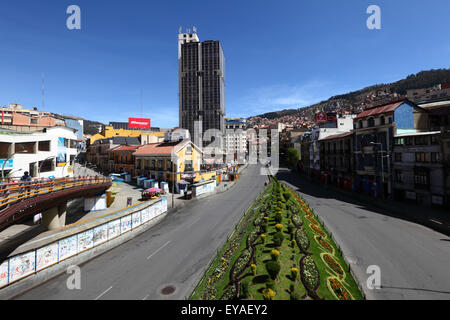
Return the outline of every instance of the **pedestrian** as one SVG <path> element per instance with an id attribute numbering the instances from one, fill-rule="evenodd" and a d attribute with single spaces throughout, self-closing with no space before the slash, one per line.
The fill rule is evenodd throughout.
<path id="1" fill-rule="evenodd" d="M 32 180 L 32 177 L 30 176 L 28 171 L 25 171 L 23 176 L 21 177 L 20 181 L 24 183 L 22 184 L 25 185 L 25 186 L 30 184 Z M 30 189 L 29 185 L 28 187 L 25 187 L 25 189 L 27 192 L 27 197 L 29 196 L 31 187 Z"/>

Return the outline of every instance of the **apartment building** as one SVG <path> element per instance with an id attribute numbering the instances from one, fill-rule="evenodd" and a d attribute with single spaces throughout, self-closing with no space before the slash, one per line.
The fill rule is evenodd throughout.
<path id="1" fill-rule="evenodd" d="M 33 178 L 62 177 L 73 176 L 73 167 L 77 154 L 76 142 L 77 138 L 74 129 L 56 126 L 54 127 L 45 129 L 41 132 L 23 133 L 4 129 L 0 129 L 0 167 L 3 177 L 16 178 L 21 177 L 27 170 Z"/>
<path id="2" fill-rule="evenodd" d="M 393 156 L 394 198 L 398 200 L 403 200 L 422 205 L 431 206 L 443 206 L 446 201 L 445 187 L 446 177 L 444 173 L 443 156 L 441 146 L 441 131 L 433 132 L 420 132 L 396 135 L 394 139 Z"/>
<path id="3" fill-rule="evenodd" d="M 354 150 L 356 171 L 355 182 L 355 190 L 376 197 L 391 197 L 393 188 L 392 174 L 392 155 L 394 143 L 394 136 L 401 134 L 412 133 L 420 131 L 426 131 L 428 126 L 426 119 L 426 111 L 406 99 L 366 109 L 354 119 Z"/>

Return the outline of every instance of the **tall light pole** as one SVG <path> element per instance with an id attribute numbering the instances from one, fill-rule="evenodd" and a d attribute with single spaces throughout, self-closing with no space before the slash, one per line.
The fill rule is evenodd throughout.
<path id="1" fill-rule="evenodd" d="M 382 172 L 381 171 L 382 176 L 383 192 L 383 199 L 385 196 L 384 185 L 385 181 L 384 176 L 384 158 L 388 159 L 389 158 L 389 154 L 388 154 L 385 156 L 383 156 L 383 150 L 380 151 L 381 164 L 381 168 Z M 372 142 L 369 144 L 376 145 L 380 145 L 382 150 L 383 145 L 381 144 L 383 143 L 378 143 Z M 389 161 L 388 164 L 389 166 Z"/>

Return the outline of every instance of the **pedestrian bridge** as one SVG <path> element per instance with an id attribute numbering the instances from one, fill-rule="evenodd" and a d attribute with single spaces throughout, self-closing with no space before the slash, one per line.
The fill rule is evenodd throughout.
<path id="1" fill-rule="evenodd" d="M 15 181 L 0 184 L 0 231 L 20 220 L 26 217 L 41 213 L 43 214 L 43 221 L 47 226 L 56 225 L 57 227 L 64 226 L 65 222 L 65 214 L 67 202 L 75 199 L 93 196 L 102 194 L 111 187 L 112 183 L 111 179 L 107 177 L 77 177 L 73 178 L 45 179 L 38 179 L 28 182 Z M 60 220 L 55 225 L 55 217 Z"/>

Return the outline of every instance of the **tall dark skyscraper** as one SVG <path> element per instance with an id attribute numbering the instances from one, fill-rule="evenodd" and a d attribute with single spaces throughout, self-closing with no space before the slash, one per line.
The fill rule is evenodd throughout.
<path id="1" fill-rule="evenodd" d="M 203 138 L 203 133 L 210 129 L 218 129 L 223 133 L 225 129 L 225 124 L 224 120 L 225 112 L 225 61 L 223 51 L 219 41 L 200 41 L 194 28 L 192 33 L 188 29 L 186 33 L 182 33 L 180 28 L 178 38 L 179 60 L 179 122 L 181 128 L 189 130 L 192 139 L 195 141 L 194 134 L 194 122 L 199 121 L 201 125 L 199 129 Z"/>

